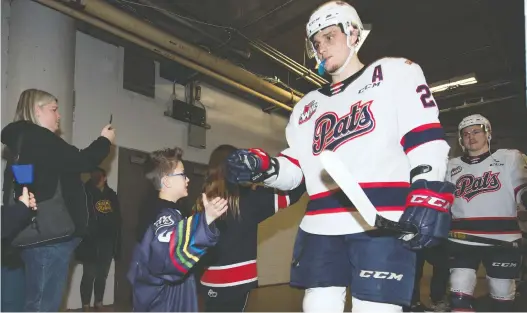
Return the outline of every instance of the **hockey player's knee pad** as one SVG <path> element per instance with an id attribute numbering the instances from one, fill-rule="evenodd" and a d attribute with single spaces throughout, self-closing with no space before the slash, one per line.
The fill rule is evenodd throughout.
<path id="1" fill-rule="evenodd" d="M 450 271 L 450 278 L 451 292 L 456 293 L 461 293 L 467 295 L 472 296 L 475 288 L 477 278 L 475 269 L 463 268 L 452 268 Z"/>
<path id="2" fill-rule="evenodd" d="M 502 279 L 494 278 L 487 276 L 489 290 L 491 298 L 497 300 L 501 301 L 505 301 L 514 300 L 515 296 L 515 281 L 512 279 Z"/>
<path id="3" fill-rule="evenodd" d="M 394 313 L 403 312 L 402 306 L 391 304 L 374 302 L 362 300 L 352 297 L 352 312 L 379 312 Z"/>
<path id="4" fill-rule="evenodd" d="M 303 300 L 303 312 L 343 312 L 345 303 L 346 295 L 346 287 L 319 287 L 317 288 L 310 288 L 305 290 L 305 294 Z"/>
<path id="5" fill-rule="evenodd" d="M 449 272 L 451 273 L 450 278 L 451 291 L 450 298 L 451 307 L 453 312 L 460 311 L 473 310 L 473 294 L 476 284 L 477 277 L 475 269 L 461 268 L 454 268 Z"/>

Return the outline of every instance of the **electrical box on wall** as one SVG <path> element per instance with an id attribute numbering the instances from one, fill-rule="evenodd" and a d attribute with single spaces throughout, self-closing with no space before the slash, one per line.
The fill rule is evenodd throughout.
<path id="1" fill-rule="evenodd" d="M 203 149 L 206 149 L 206 130 L 211 128 L 207 123 L 206 112 L 205 106 L 199 101 L 201 98 L 201 87 L 196 85 L 193 81 L 187 85 L 185 97 L 187 102 L 176 99 L 175 92 L 175 87 L 174 87 L 172 100 L 168 104 L 168 109 L 165 113 L 165 115 L 177 120 L 188 123 L 188 131 L 187 144 L 192 147 Z"/>
<path id="2" fill-rule="evenodd" d="M 170 116 L 171 117 L 177 120 L 187 122 L 194 125 L 205 128 L 208 128 L 206 121 L 206 113 L 205 109 L 192 104 L 190 104 L 176 99 L 172 101 L 172 106 Z"/>

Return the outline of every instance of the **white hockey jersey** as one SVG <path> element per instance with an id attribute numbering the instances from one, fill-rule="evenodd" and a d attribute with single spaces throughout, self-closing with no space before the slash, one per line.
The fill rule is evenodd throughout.
<path id="1" fill-rule="evenodd" d="M 452 231 L 508 241 L 512 241 L 521 237 L 517 214 L 517 206 L 520 202 L 521 195 L 527 190 L 527 166 L 519 150 L 511 150 L 501 149 L 491 154 L 487 153 L 477 158 L 459 157 L 449 160 L 446 179 L 456 185 L 455 199 L 452 209 Z M 485 245 L 476 243 L 454 239 L 450 240 L 466 244 L 479 245 Z"/>
<path id="2" fill-rule="evenodd" d="M 384 58 L 366 66 L 356 74 L 341 82 L 329 85 L 309 93 L 295 106 L 286 129 L 286 137 L 289 148 L 285 149 L 278 158 L 280 168 L 278 176 L 269 178 L 265 183 L 270 186 L 284 190 L 294 189 L 304 178 L 310 200 L 300 227 L 308 233 L 330 235 L 351 234 L 371 229 L 354 209 L 353 205 L 323 169 L 318 156 L 325 148 L 337 152 L 347 165 L 381 215 L 397 222 L 404 210 L 410 184 L 410 169 L 423 164 L 430 164 L 434 170 L 417 178 L 444 181 L 449 148 L 444 138 L 444 132 L 438 120 L 438 109 L 420 67 L 405 58 Z"/>

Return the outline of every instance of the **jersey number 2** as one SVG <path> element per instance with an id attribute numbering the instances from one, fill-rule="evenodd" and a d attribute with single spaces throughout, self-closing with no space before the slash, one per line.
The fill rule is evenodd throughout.
<path id="1" fill-rule="evenodd" d="M 429 87 L 428 86 L 423 84 L 424 85 L 420 85 L 416 88 L 416 92 L 420 94 L 420 98 L 422 103 L 425 108 L 436 107 L 436 104 L 432 97 L 432 92 L 431 92 Z"/>

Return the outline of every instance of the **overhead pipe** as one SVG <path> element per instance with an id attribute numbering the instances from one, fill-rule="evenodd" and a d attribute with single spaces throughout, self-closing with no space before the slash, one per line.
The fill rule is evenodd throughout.
<path id="1" fill-rule="evenodd" d="M 301 98 L 288 91 L 267 82 L 261 79 L 257 76 L 237 66 L 228 61 L 208 53 L 204 50 L 188 43 L 124 12 L 101 0 L 81 0 L 81 7 L 83 11 L 87 13 L 157 44 L 161 47 L 169 50 L 218 73 L 250 88 L 258 92 L 273 98 L 278 101 L 294 104 L 298 102 Z"/>
<path id="2" fill-rule="evenodd" d="M 323 85 L 330 83 L 325 79 L 297 62 L 285 54 L 275 48 L 260 40 L 255 41 L 257 42 L 252 42 L 250 46 L 258 46 L 265 49 L 281 58 L 285 63 L 291 64 L 291 66 L 298 68 L 306 77 L 310 77 L 318 82 Z"/>
<path id="3" fill-rule="evenodd" d="M 440 110 L 439 111 L 440 114 L 455 111 L 461 110 L 473 107 L 490 104 L 495 102 L 499 102 L 513 99 L 519 97 L 516 95 L 510 95 L 512 96 L 508 96 L 487 100 L 483 100 L 478 102 L 470 103 L 465 104 Z"/>
<path id="4" fill-rule="evenodd" d="M 270 58 L 278 63 L 283 65 L 289 69 L 309 82 L 320 88 L 322 84 L 311 77 L 304 72 L 303 72 L 288 64 L 282 60 L 279 59 L 270 52 L 267 50 L 256 44 L 251 42 L 250 45 L 254 48 L 266 55 Z"/>
<path id="5" fill-rule="evenodd" d="M 188 28 L 197 32 L 203 36 L 215 42 L 220 45 L 219 47 L 225 46 L 225 42 L 214 36 L 210 33 L 197 26 L 183 18 L 182 18 L 163 9 L 158 9 L 156 5 L 149 0 L 139 0 L 139 2 L 150 7 L 158 12 L 175 21 L 183 25 Z M 227 46 L 227 50 L 236 54 L 246 59 L 250 59 L 250 51 L 242 51 L 238 49 L 231 47 Z"/>
<path id="6" fill-rule="evenodd" d="M 33 0 L 65 14 L 71 17 L 85 22 L 115 35 L 130 42 L 149 50 L 166 58 L 174 61 L 194 70 L 202 73 L 230 86 L 257 97 L 279 107 L 292 112 L 293 108 L 269 96 L 254 90 L 233 80 L 186 59 L 172 52 L 157 46 L 141 38 L 116 27 L 80 11 L 74 9 L 56 0 Z"/>
<path id="7" fill-rule="evenodd" d="M 328 82 L 293 60 L 286 60 L 282 57 L 275 54 L 264 46 L 252 41 L 241 34 L 245 38 L 249 40 L 249 44 L 255 49 L 263 53 L 273 60 L 280 64 L 285 66 L 290 70 L 316 86 L 320 87 Z M 165 10 L 160 10 L 149 0 L 140 0 L 138 1 L 153 8 L 160 13 L 176 22 L 181 24 L 200 33 L 202 35 L 219 43 L 224 44 L 216 38 L 190 22 L 174 14 L 171 14 Z M 244 52 L 231 48 L 229 49 L 248 59 L 250 55 L 250 51 L 248 54 Z M 232 31 L 239 32 L 235 29 L 232 29 Z"/>

